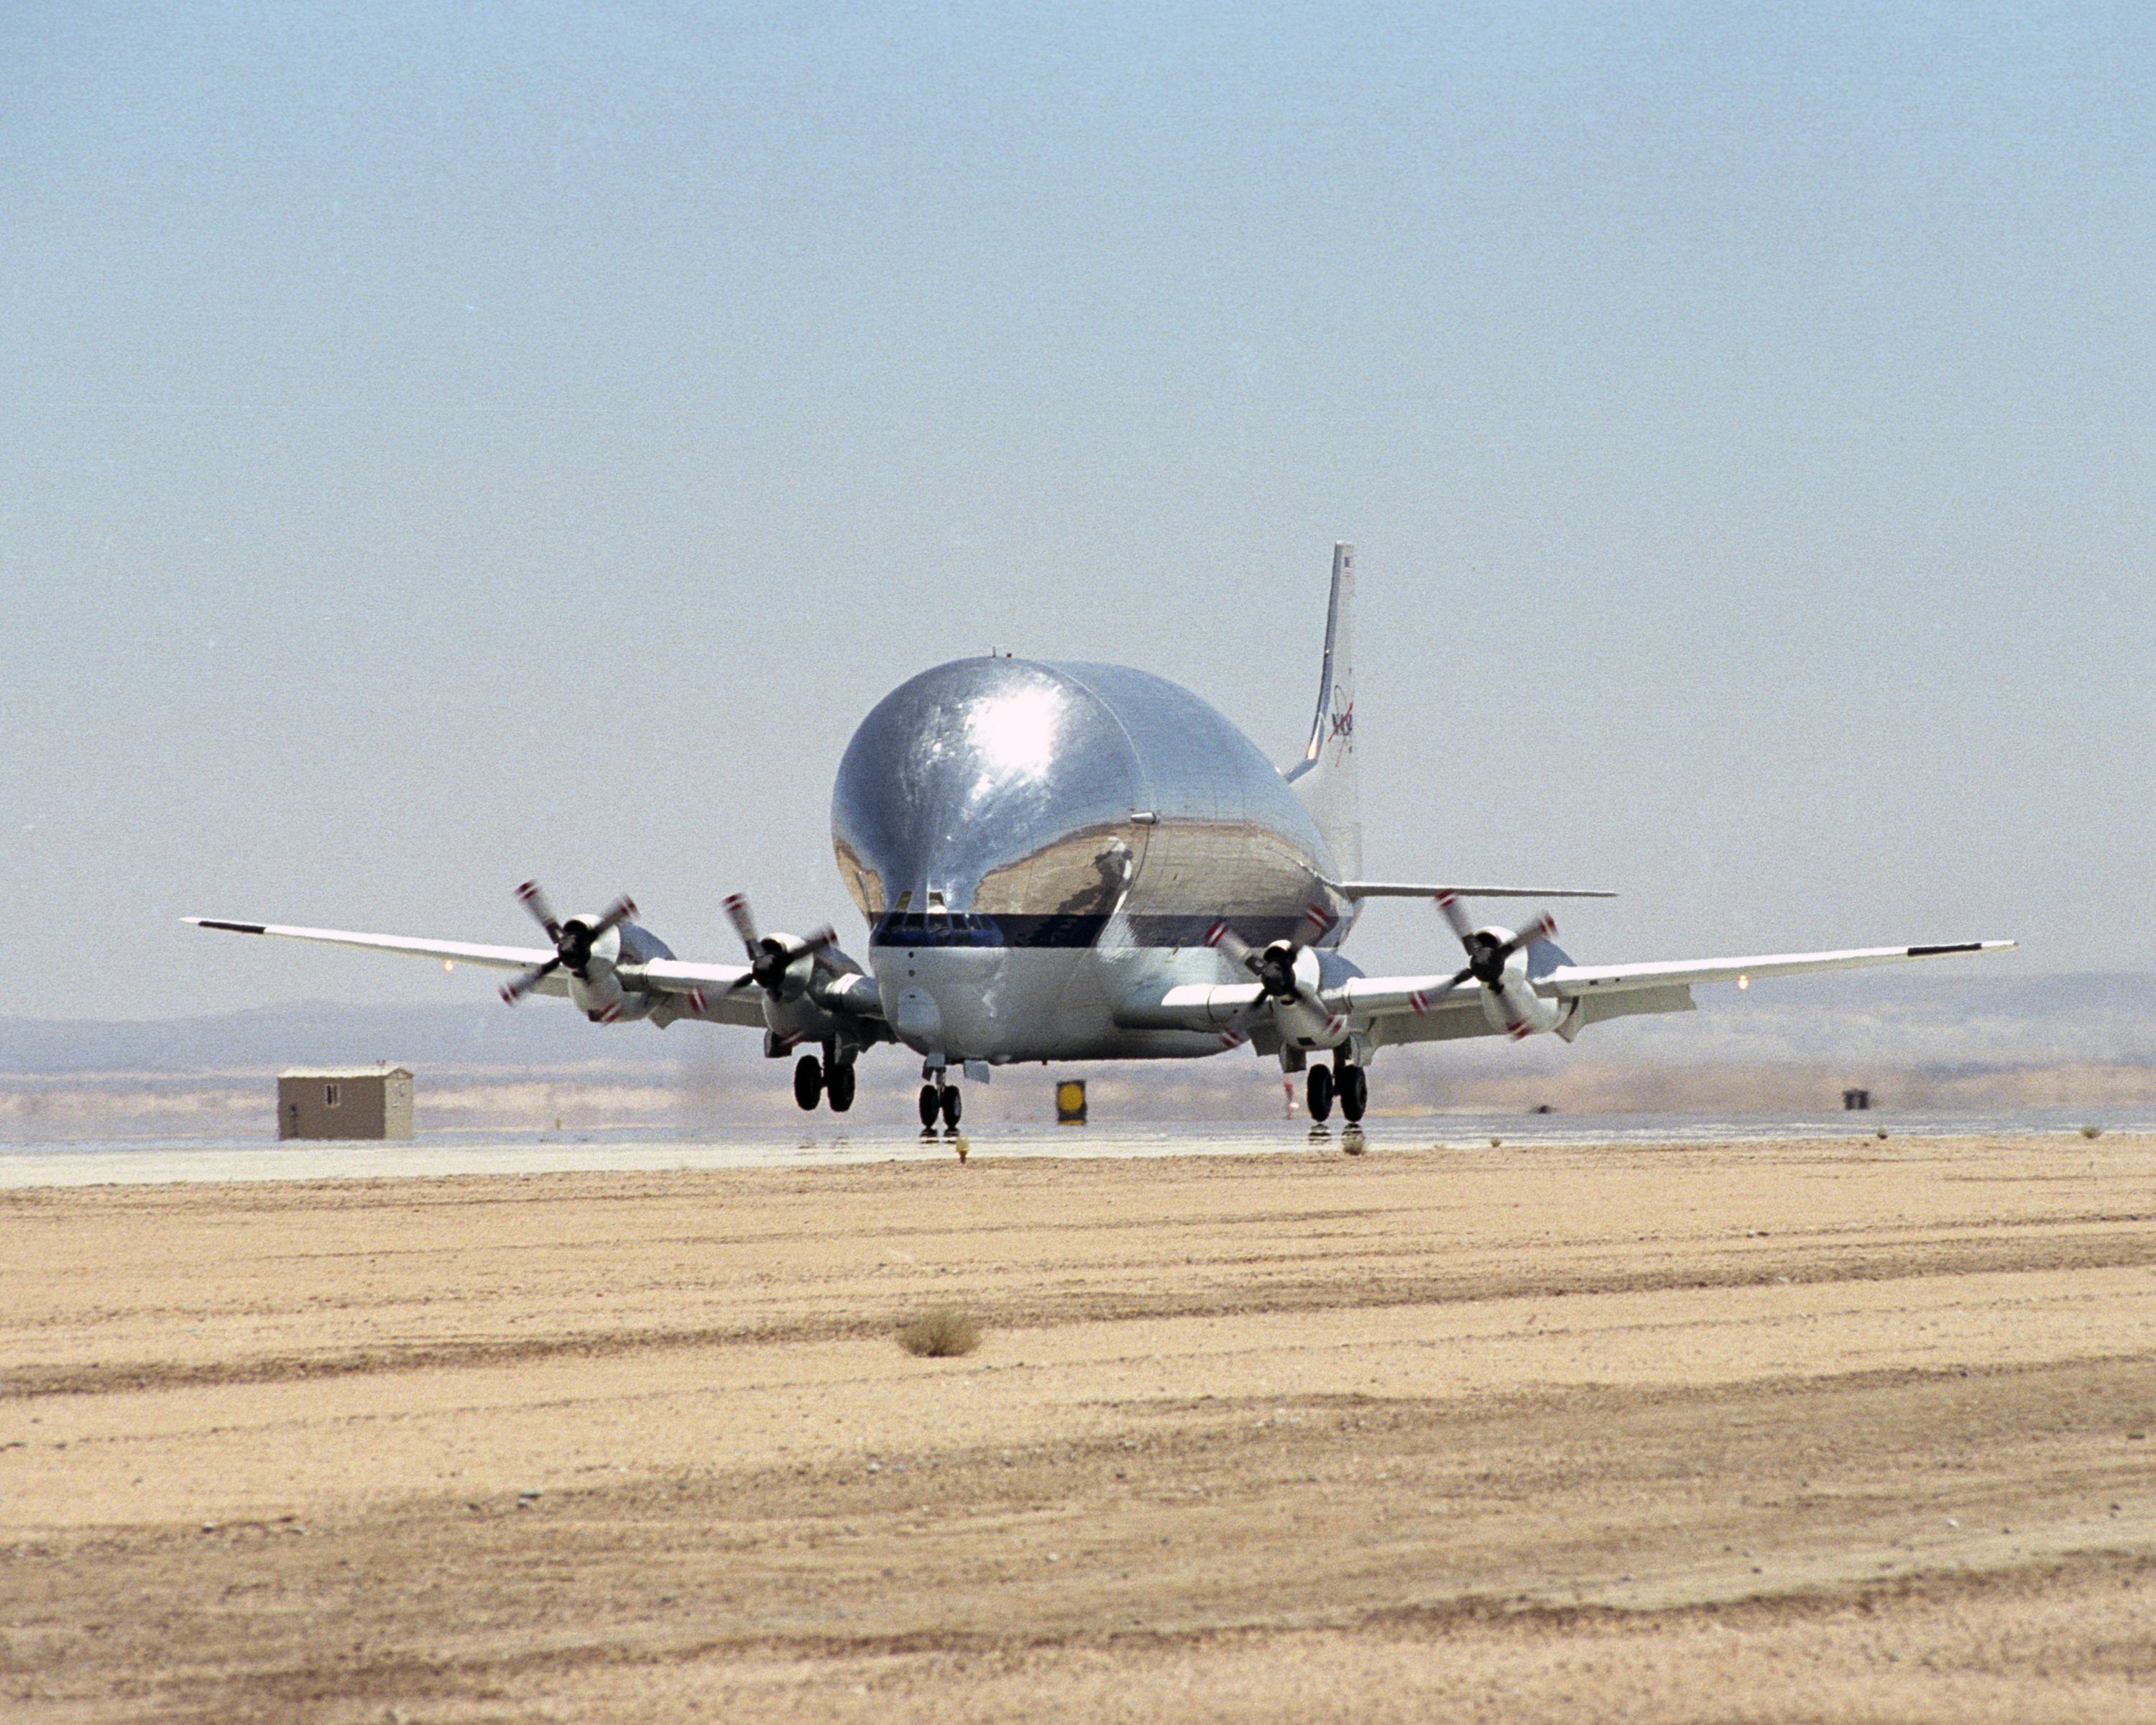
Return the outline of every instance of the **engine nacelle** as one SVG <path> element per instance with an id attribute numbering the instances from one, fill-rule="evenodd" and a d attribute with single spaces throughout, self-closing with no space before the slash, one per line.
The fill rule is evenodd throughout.
<path id="1" fill-rule="evenodd" d="M 638 1020 L 649 1016 L 656 1003 L 652 995 L 624 988 L 617 969 L 624 958 L 640 963 L 656 957 L 671 957 L 670 949 L 646 932 L 626 922 L 604 931 L 590 942 L 583 975 L 569 974 L 568 995 L 577 1009 L 594 1022 L 613 1023 Z M 578 916 L 563 924 L 565 934 L 590 928 L 598 918 Z"/>
<path id="2" fill-rule="evenodd" d="M 1568 1002 L 1540 995 L 1528 981 L 1531 946 L 1514 951 L 1507 958 L 1498 981 L 1481 989 L 1481 1006 L 1486 1022 L 1496 1031 L 1517 1037 L 1557 1030 L 1570 1009 Z M 1495 948 L 1514 938 L 1514 931 L 1499 927 L 1478 930 L 1476 937 Z"/>

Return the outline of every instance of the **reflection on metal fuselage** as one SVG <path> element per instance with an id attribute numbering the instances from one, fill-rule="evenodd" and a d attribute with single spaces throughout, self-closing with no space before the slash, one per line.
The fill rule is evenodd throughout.
<path id="1" fill-rule="evenodd" d="M 1324 942 L 1329 949 L 1345 934 L 1355 907 L 1325 885 L 1335 870 L 1316 826 L 1280 774 L 1240 731 L 1198 697 L 1164 680 L 1125 667 L 985 657 L 938 665 L 893 690 L 862 721 L 841 761 L 833 798 L 833 837 L 842 878 L 870 927 L 870 959 L 893 1031 L 916 1050 L 957 1060 L 1188 1056 L 1219 1051 L 1211 1033 L 1122 1028 L 1115 1020 L 1120 999 L 1181 983 L 1245 980 L 1203 937 L 1221 916 L 1254 945 L 1289 936 L 1313 903 L 1339 919 Z M 1327 984 L 1358 973 L 1334 951 L 1317 955 Z"/>

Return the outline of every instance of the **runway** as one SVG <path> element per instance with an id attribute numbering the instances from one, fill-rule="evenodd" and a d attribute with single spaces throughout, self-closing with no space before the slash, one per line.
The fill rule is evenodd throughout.
<path id="1" fill-rule="evenodd" d="M 1440 1145 L 1416 1122 L 1351 1155 L 1303 1135 L 1083 1158 L 1046 1154 L 1052 1131 L 976 1151 L 894 1138 L 790 1166 L 262 1178 L 89 1185 L 17 1181 L 0 1198 L 0 1698 L 37 1719 L 732 1719 L 2141 1718 L 2156 1668 L 2156 1136 L 2114 1133 Z M 985 1340 L 965 1358 L 914 1358 L 892 1341 L 900 1319 L 947 1302 L 976 1316 Z"/>
<path id="2" fill-rule="evenodd" d="M 1382 1113 L 1356 1128 L 1337 1118 L 1320 1127 L 1302 1117 L 1237 1123 L 1098 1122 L 1082 1127 L 994 1123 L 927 1132 L 866 1110 L 848 1118 L 808 1113 L 788 1127 L 734 1127 L 721 1132 L 624 1127 L 557 1131 L 429 1130 L 407 1142 L 280 1142 L 269 1137 L 143 1137 L 0 1142 L 0 1188 L 245 1181 L 395 1179 L 444 1176 L 822 1168 L 866 1163 L 954 1160 L 960 1147 L 990 1158 L 1112 1159 L 1400 1150 L 1461 1150 L 1488 1146 L 1710 1145 L 1814 1139 L 1834 1142 L 1967 1137 L 2011 1138 L 2069 1136 L 2089 1122 L 2111 1132 L 2156 1133 L 2156 1113 L 2138 1106 L 1925 1112 L 1902 1110 L 1804 1116 L 1666 1114 Z"/>

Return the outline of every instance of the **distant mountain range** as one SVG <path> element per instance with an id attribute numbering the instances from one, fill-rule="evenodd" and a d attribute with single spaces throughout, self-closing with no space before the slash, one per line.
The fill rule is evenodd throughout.
<path id="1" fill-rule="evenodd" d="M 597 1027 L 552 1001 L 511 1011 L 496 1003 L 384 1007 L 311 1002 L 253 1008 L 231 1013 L 162 1020 L 121 1022 L 0 1019 L 0 1074 L 17 1076 L 239 1074 L 299 1065 L 392 1061 L 427 1069 L 557 1070 L 598 1065 L 670 1070 L 679 1064 L 688 1037 L 714 1045 L 728 1039 L 745 1043 L 744 1055 L 759 1056 L 757 1038 L 735 1031 L 730 1039 L 680 1025 L 661 1034 L 645 1025 Z"/>
<path id="2" fill-rule="evenodd" d="M 1548 1037 L 1515 1047 L 1494 1041 L 1443 1044 L 1427 1055 L 1455 1070 L 1557 1069 L 1579 1057 L 1681 1065 L 1741 1066 L 1829 1062 L 1851 1069 L 2011 1070 L 2062 1065 L 2156 1065 L 2156 976 L 2111 973 L 2031 978 L 1943 966 L 1938 970 L 1839 974 L 1761 983 L 1743 995 L 1726 988 L 1699 990 L 1700 1012 L 1596 1025 L 1570 1051 Z M 601 1070 L 660 1077 L 690 1067 L 711 1074 L 762 1065 L 758 1039 L 746 1031 L 678 1025 L 663 1034 L 646 1025 L 593 1027 L 553 1002 L 515 1010 L 478 1003 L 393 1008 L 307 1002 L 167 1020 L 120 1022 L 0 1019 L 0 1076 L 244 1075 L 295 1065 L 388 1060 L 430 1070 L 539 1073 Z"/>

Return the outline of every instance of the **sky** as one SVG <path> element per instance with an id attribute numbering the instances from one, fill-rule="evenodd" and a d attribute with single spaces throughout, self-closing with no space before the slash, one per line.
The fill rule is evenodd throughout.
<path id="1" fill-rule="evenodd" d="M 767 925 L 860 931 L 830 858 L 829 787 L 852 728 L 886 689 L 932 663 L 986 649 L 1139 664 L 1192 686 L 1285 761 L 1309 723 L 1332 541 L 1356 542 L 1363 593 L 1358 711 L 1369 874 L 1618 888 L 1614 902 L 1556 907 L 1567 947 L 1607 961 L 1922 940 L 2018 937 L 2026 973 L 2156 969 L 2150 784 L 2156 763 L 2156 12 L 2132 6 L 846 7 L 179 5 L 156 9 L 0 8 L 0 886 L 18 935 L 0 1016 L 146 1018 L 302 999 L 439 1002 L 488 992 L 472 973 L 198 933 L 189 912 L 483 940 L 527 937 L 511 889 L 536 875 L 566 909 L 626 892 L 684 956 L 732 957 L 720 898 L 745 890 Z M 1373 907 L 1348 948 L 1370 971 L 1434 968 L 1448 950 L 1426 906 Z"/>

